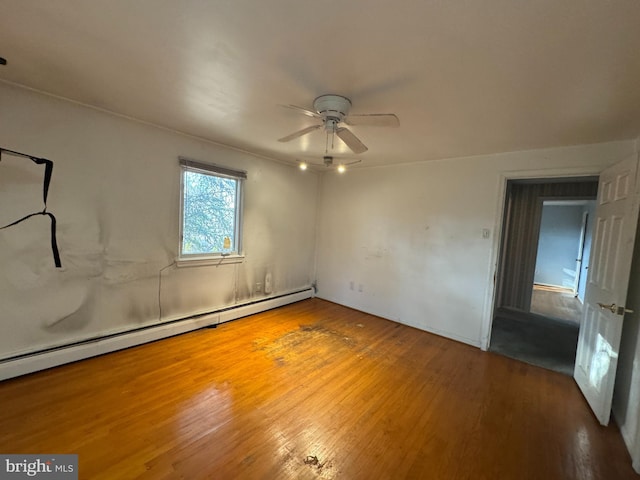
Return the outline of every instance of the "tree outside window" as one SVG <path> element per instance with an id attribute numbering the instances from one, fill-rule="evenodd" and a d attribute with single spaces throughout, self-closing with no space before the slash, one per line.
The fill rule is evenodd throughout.
<path id="1" fill-rule="evenodd" d="M 196 169 L 183 165 L 182 178 L 182 224 L 180 252 L 181 258 L 215 256 L 233 254 L 239 254 L 240 246 L 240 211 L 242 179 L 210 171 Z"/>

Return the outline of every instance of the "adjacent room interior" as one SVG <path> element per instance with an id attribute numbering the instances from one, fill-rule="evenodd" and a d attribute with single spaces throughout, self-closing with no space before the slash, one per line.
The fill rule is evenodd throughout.
<path id="1" fill-rule="evenodd" d="M 640 465 L 640 241 L 636 241 L 640 186 L 637 173 L 640 148 L 640 3 L 626 0 L 606 5 L 545 1 L 526 4 L 410 1 L 401 8 L 389 2 L 229 2 L 9 1 L 0 22 L 0 450 L 4 454 L 77 456 L 77 478 L 637 478 Z"/>

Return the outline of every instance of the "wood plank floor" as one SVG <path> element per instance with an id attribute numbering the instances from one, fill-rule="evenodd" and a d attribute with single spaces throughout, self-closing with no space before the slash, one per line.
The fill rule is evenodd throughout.
<path id="1" fill-rule="evenodd" d="M 617 428 L 599 426 L 571 378 L 317 299 L 312 299 L 230 323 L 0 383 L 0 453 L 78 453 L 81 479 L 403 479 L 637 479 Z"/>

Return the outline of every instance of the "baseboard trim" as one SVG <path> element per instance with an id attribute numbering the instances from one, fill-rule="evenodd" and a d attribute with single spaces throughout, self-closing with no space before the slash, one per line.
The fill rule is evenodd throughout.
<path id="1" fill-rule="evenodd" d="M 259 300 L 253 301 L 182 319 L 175 320 L 169 323 L 140 329 L 119 334 L 94 339 L 45 351 L 37 352 L 5 360 L 0 363 L 0 380 L 4 380 L 73 362 L 120 350 L 233 320 L 313 297 L 314 293 L 313 288 L 306 288 Z"/>

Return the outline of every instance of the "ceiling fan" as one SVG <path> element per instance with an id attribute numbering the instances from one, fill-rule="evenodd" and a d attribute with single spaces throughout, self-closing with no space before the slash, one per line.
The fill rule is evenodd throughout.
<path id="1" fill-rule="evenodd" d="M 365 152 L 369 149 L 348 129 L 339 125 L 342 123 L 355 126 L 372 126 L 399 127 L 399 118 L 393 114 L 360 114 L 348 115 L 352 104 L 350 100 L 343 96 L 331 94 L 318 96 L 313 102 L 313 111 L 293 105 L 282 105 L 283 107 L 293 109 L 305 115 L 321 120 L 322 123 L 310 126 L 279 139 L 278 142 L 287 142 L 317 130 L 323 128 L 327 135 L 326 153 L 329 149 L 329 139 L 331 138 L 333 146 L 333 136 L 336 135 L 356 154 Z"/>

